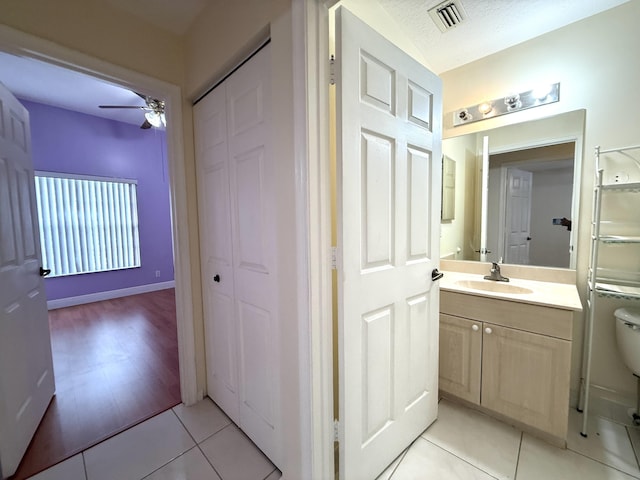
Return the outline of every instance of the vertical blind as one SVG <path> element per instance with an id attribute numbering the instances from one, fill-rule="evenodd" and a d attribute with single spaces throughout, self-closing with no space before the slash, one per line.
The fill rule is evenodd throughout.
<path id="1" fill-rule="evenodd" d="M 51 269 L 50 277 L 140 267 L 140 252 L 137 207 L 136 182 L 131 180 L 109 179 L 55 174 L 46 172 L 36 172 L 35 179 L 37 205 L 43 263 L 44 268 Z"/>

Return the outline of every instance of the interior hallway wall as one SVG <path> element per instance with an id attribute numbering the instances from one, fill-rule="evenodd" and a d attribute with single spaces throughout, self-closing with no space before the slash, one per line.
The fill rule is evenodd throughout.
<path id="1" fill-rule="evenodd" d="M 296 201 L 296 190 L 304 176 L 304 172 L 299 170 L 301 138 L 305 131 L 301 122 L 294 123 L 294 119 L 303 109 L 303 105 L 293 105 L 296 90 L 304 87 L 304 80 L 294 68 L 294 48 L 300 48 L 301 38 L 295 35 L 302 32 L 303 25 L 293 24 L 293 0 L 245 0 L 241 2 L 225 0 L 205 8 L 185 37 L 186 79 L 186 95 L 192 101 L 222 78 L 264 40 L 271 38 L 271 91 L 267 92 L 274 106 L 270 130 L 273 137 L 274 155 L 278 159 L 277 168 L 276 203 L 277 241 L 276 266 L 279 297 L 279 332 L 281 350 L 278 354 L 282 392 L 281 415 L 283 419 L 283 449 L 285 453 L 283 475 L 289 478 L 306 478 L 308 474 L 303 473 L 311 449 L 310 440 L 305 434 L 310 427 L 312 412 L 301 409 L 306 394 L 305 385 L 309 380 L 308 338 L 303 337 L 310 321 L 303 310 L 307 294 L 306 265 L 298 263 L 307 246 L 299 243 L 299 229 L 305 221 L 298 209 L 306 207 L 303 203 Z"/>

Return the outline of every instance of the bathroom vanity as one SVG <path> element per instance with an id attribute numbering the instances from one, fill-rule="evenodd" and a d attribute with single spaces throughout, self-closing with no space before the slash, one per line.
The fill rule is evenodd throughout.
<path id="1" fill-rule="evenodd" d="M 453 397 L 537 435 L 556 445 L 565 446 L 568 420 L 572 339 L 574 313 L 583 309 L 573 279 L 576 273 L 554 269 L 537 269 L 532 273 L 521 267 L 504 266 L 502 273 L 511 279 L 509 283 L 484 280 L 483 275 L 489 272 L 490 264 L 473 262 L 443 262 L 444 277 L 440 282 L 440 351 L 439 388 L 442 396 Z M 553 274 L 552 281 L 540 281 L 546 275 Z M 452 267 L 467 271 L 451 271 Z"/>

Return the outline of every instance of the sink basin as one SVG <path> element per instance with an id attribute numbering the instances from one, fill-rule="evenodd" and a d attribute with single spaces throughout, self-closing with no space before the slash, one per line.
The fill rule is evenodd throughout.
<path id="1" fill-rule="evenodd" d="M 533 290 L 527 288 L 514 285 L 504 282 L 498 282 L 486 280 L 459 280 L 454 283 L 460 287 L 491 292 L 513 294 L 529 294 L 533 293 Z"/>

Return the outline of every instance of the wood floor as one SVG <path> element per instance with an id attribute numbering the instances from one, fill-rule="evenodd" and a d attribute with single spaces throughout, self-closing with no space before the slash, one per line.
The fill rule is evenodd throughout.
<path id="1" fill-rule="evenodd" d="M 56 393 L 13 480 L 22 480 L 111 436 L 178 404 L 180 399 L 178 355 L 174 289 L 160 291 L 49 311 L 51 331 Z"/>

